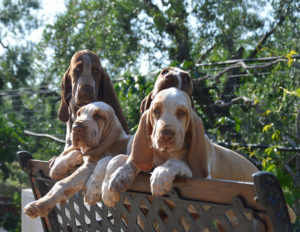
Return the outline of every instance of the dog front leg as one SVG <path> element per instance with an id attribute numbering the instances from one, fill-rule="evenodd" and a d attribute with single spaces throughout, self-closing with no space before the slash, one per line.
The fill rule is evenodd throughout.
<path id="1" fill-rule="evenodd" d="M 164 164 L 159 166 L 155 168 L 151 176 L 150 181 L 150 185 L 152 194 L 156 196 L 161 196 L 168 192 L 172 188 L 173 182 L 177 174 L 179 176 L 192 177 L 192 173 L 190 169 L 186 163 L 180 160 L 174 159 L 169 159 L 169 160 L 164 163 Z"/>
<path id="2" fill-rule="evenodd" d="M 102 199 L 105 204 L 110 207 L 115 205 L 120 199 L 120 193 L 128 188 L 132 182 L 139 171 L 128 159 L 128 155 L 119 155 L 110 160 L 108 165 L 104 181 L 102 187 Z"/>
<path id="3" fill-rule="evenodd" d="M 84 199 L 89 205 L 93 205 L 94 204 L 102 199 L 101 194 L 102 190 L 101 192 L 102 185 L 106 172 L 109 161 L 112 159 L 112 156 L 107 156 L 98 161 L 98 162 L 92 174 L 89 178 L 85 186 L 84 191 Z"/>
<path id="4" fill-rule="evenodd" d="M 74 150 L 62 156 L 60 156 L 56 158 L 54 163 L 50 168 L 49 176 L 53 179 L 55 180 L 59 180 L 63 178 L 77 166 L 77 165 L 81 165 L 83 162 L 83 158 L 82 153 L 78 150 Z"/>
<path id="5" fill-rule="evenodd" d="M 69 176 L 64 179 L 57 182 L 47 194 L 43 197 L 35 201 L 28 204 L 24 207 L 24 213 L 33 218 L 38 216 L 42 217 L 47 216 L 52 209 L 57 203 L 64 204 L 66 200 L 82 189 L 88 178 L 91 174 L 95 168 L 96 164 L 87 162 L 86 158 L 83 165 L 79 167 L 76 171 Z"/>

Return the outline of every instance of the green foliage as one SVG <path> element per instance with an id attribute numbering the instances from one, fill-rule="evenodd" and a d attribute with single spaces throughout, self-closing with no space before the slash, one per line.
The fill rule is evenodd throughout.
<path id="1" fill-rule="evenodd" d="M 8 31 L 16 35 L 20 33 L 24 34 L 29 32 L 29 30 L 38 26 L 38 22 L 37 18 L 33 17 L 32 13 L 33 10 L 37 10 L 40 6 L 39 1 L 35 0 L 28 0 L 24 1 L 20 0 L 12 1 L 14 0 L 3 0 L 0 6 L 0 30 L 1 28 L 0 41 L 2 38 Z"/>
<path id="2" fill-rule="evenodd" d="M 265 150 L 255 150 L 239 147 L 234 149 L 255 159 L 261 164 L 262 169 L 274 172 L 283 187 L 287 201 L 291 204 L 300 198 L 291 175 L 285 169 L 286 162 L 291 158 L 292 154 L 278 150 L 278 146 L 290 146 L 289 140 L 297 141 L 294 124 L 299 104 L 300 91 L 299 62 L 292 56 L 299 54 L 299 29 L 300 19 L 298 9 L 300 4 L 295 0 L 281 1 L 266 1 L 176 0 L 159 1 L 123 0 L 110 1 L 82 0 L 66 0 L 66 11 L 57 16 L 54 23 L 45 25 L 35 16 L 40 6 L 38 1 L 5 0 L 0 3 L 0 45 L 3 51 L 0 56 L 0 178 L 13 185 L 25 182 L 25 177 L 17 167 L 15 155 L 17 150 L 29 150 L 36 159 L 47 160 L 63 151 L 63 145 L 46 138 L 38 138 L 26 135 L 24 130 L 54 135 L 62 139 L 65 135 L 65 125 L 57 120 L 57 111 L 59 103 L 59 85 L 61 78 L 68 67 L 71 57 L 76 51 L 87 48 L 97 53 L 103 65 L 113 80 L 116 91 L 127 121 L 132 134 L 136 130 L 140 115 L 139 110 L 141 100 L 151 91 L 158 71 L 167 66 L 176 66 L 188 71 L 194 79 L 215 75 L 228 66 L 202 66 L 198 64 L 233 59 L 278 56 L 286 57 L 288 61 L 268 68 L 247 70 L 239 69 L 225 75 L 217 80 L 209 79 L 194 86 L 195 108 L 203 120 L 207 134 L 217 141 L 263 144 L 272 146 Z M 243 96 L 254 101 L 249 103 L 235 104 L 223 111 L 216 107 L 212 109 L 213 117 L 207 109 L 221 99 L 225 103 L 238 96 Z M 44 27 L 43 36 L 38 45 L 23 39 L 39 26 Z M 141 71 L 154 71 L 154 75 L 140 75 Z M 9 224 L 17 224 L 8 217 L 4 220 Z M 12 37 L 21 42 L 13 43 L 9 42 Z M 240 78 L 231 78 L 236 74 L 242 74 Z M 267 14 L 260 9 L 270 9 Z"/>
<path id="3" fill-rule="evenodd" d="M 1 196 L 3 202 L 2 205 L 6 206 L 6 209 L 9 213 L 4 214 L 0 212 L 0 228 L 3 228 L 8 231 L 21 231 L 21 191 L 20 193 L 21 188 L 19 186 L 17 187 L 6 183 L 2 183 L 0 184 L 1 194 L 0 198 Z"/>
<path id="4" fill-rule="evenodd" d="M 107 64 L 106 67 L 111 73 L 119 73 L 121 69 L 128 68 L 133 65 L 137 58 L 137 53 L 140 49 L 137 36 L 133 31 L 133 22 L 136 18 L 139 12 L 139 1 L 98 1 L 91 0 L 87 1 L 67 1 L 67 11 L 58 17 L 54 25 L 47 25 L 44 34 L 44 41 L 40 44 L 44 48 L 45 45 L 54 49 L 54 62 L 47 75 L 56 75 L 61 76 L 68 66 L 71 57 L 76 51 L 87 48 L 97 53 L 100 57 L 103 63 Z"/>
<path id="5" fill-rule="evenodd" d="M 0 64 L 1 78 L 4 83 L 4 85 L 0 87 L 8 89 L 11 87 L 14 88 L 18 88 L 27 86 L 34 80 L 34 76 L 32 75 L 34 72 L 32 65 L 34 60 L 32 48 L 31 48 L 30 43 L 26 48 L 22 46 L 16 46 L 9 49 L 2 57 Z"/>
<path id="6" fill-rule="evenodd" d="M 257 150 L 253 156 L 252 151 L 243 150 L 243 153 L 255 157 L 262 163 L 262 169 L 274 173 L 281 184 L 287 201 L 291 204 L 300 198 L 299 191 L 295 185 L 293 177 L 287 171 L 285 166 L 295 153 L 280 151 L 277 146 L 282 146 L 291 147 L 290 140 L 297 141 L 295 127 L 295 122 L 297 111 L 299 107 L 299 97 L 297 93 L 300 79 L 298 70 L 287 65 L 281 65 L 273 68 L 267 76 L 258 76 L 254 73 L 244 84 L 240 86 L 237 95 L 243 95 L 255 100 L 255 106 L 247 111 L 246 117 L 242 117 L 246 113 L 239 107 L 231 107 L 232 115 L 241 119 L 241 124 L 240 132 L 243 139 L 249 143 L 270 145 L 270 147 L 264 150 Z"/>
<path id="7" fill-rule="evenodd" d="M 23 123 L 15 119 L 15 117 L 12 113 L 8 115 L 3 115 L 5 116 L 0 115 L 0 148 L 1 146 L 0 155 L 1 158 L 0 163 L 0 168 L 1 172 L 0 175 L 4 180 L 7 179 L 10 173 L 8 166 L 11 163 L 16 159 L 14 155 L 21 147 L 18 145 L 26 143 L 26 139 L 22 136 L 24 126 Z"/>
<path id="8" fill-rule="evenodd" d="M 140 116 L 140 103 L 143 98 L 147 96 L 152 89 L 154 80 L 147 80 L 145 76 L 133 76 L 129 74 L 125 74 L 123 80 L 115 84 L 115 89 L 118 95 L 118 98 L 121 104 L 122 109 L 125 115 L 131 133 L 133 134 L 137 128 Z"/>
<path id="9" fill-rule="evenodd" d="M 270 16 L 263 16 L 261 9 L 271 7 L 267 1 L 257 1 L 251 2 L 242 0 L 236 1 L 201 1 L 197 0 L 189 1 L 173 0 L 157 2 L 136 0 L 132 1 L 125 0 L 115 1 L 98 1 L 90 0 L 86 1 L 70 0 L 66 3 L 67 11 L 59 16 L 53 25 L 47 25 L 40 46 L 40 54 L 46 48 L 50 48 L 54 51 L 53 61 L 44 78 L 62 77 L 72 55 L 78 50 L 87 48 L 96 52 L 109 72 L 114 77 L 125 71 L 132 73 L 136 72 L 140 65 L 139 61 L 147 59 L 146 64 L 153 71 L 164 67 L 175 61 L 181 63 L 185 61 L 201 62 L 210 61 L 218 61 L 233 58 L 241 47 L 245 49 L 241 58 L 245 57 L 256 49 L 259 40 L 265 35 L 266 31 L 273 26 L 279 16 L 286 14 L 286 19 L 283 23 L 288 33 L 275 32 L 280 44 L 275 45 L 273 41 L 266 40 L 267 45 L 257 51 L 264 56 L 293 49 L 289 47 L 279 50 L 271 48 L 278 46 L 284 47 L 284 42 L 290 37 L 296 38 L 295 33 L 298 33 L 289 20 L 291 18 L 298 20 L 295 16 L 295 3 L 283 4 L 287 6 L 288 12 L 280 12 L 279 2 L 273 2 L 273 6 L 277 13 Z"/>
<path id="10" fill-rule="evenodd" d="M 12 232 L 20 232 L 21 230 L 21 222 L 20 217 L 16 217 L 16 216 L 10 213 L 7 213 L 2 219 L 1 217 L 0 227 Z"/>

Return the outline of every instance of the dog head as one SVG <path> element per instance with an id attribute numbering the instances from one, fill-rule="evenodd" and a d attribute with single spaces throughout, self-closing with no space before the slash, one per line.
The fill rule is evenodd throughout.
<path id="1" fill-rule="evenodd" d="M 115 114 L 111 106 L 103 102 L 94 102 L 81 107 L 77 112 L 77 117 L 73 124 L 72 129 L 71 137 L 73 146 L 76 148 L 81 149 L 83 153 L 92 148 L 99 146 L 105 139 L 107 137 L 113 133 L 117 133 L 114 130 L 115 127 L 121 128 L 120 123 Z"/>
<path id="2" fill-rule="evenodd" d="M 180 89 L 187 93 L 190 97 L 191 98 L 192 97 L 193 87 L 192 81 L 190 76 L 189 73 L 182 70 L 178 68 L 173 67 L 169 67 L 167 68 L 162 70 L 157 78 L 156 82 L 155 82 L 153 91 L 150 92 L 143 100 L 140 107 L 140 113 L 142 114 L 145 110 L 149 109 L 150 105 L 152 101 L 158 93 L 162 90 L 173 87 Z"/>
<path id="3" fill-rule="evenodd" d="M 182 159 L 186 161 L 191 169 L 194 177 L 205 177 L 208 175 L 207 164 L 207 152 L 205 134 L 203 124 L 201 119 L 192 108 L 190 97 L 183 91 L 176 88 L 169 88 L 159 92 L 153 100 L 149 109 L 144 112 L 140 120 L 139 126 L 133 141 L 130 158 L 135 165 L 142 170 L 147 171 L 153 167 L 154 155 L 154 148 L 162 153 L 167 152 L 168 158 Z M 184 153 L 184 157 L 180 157 L 177 155 Z"/>

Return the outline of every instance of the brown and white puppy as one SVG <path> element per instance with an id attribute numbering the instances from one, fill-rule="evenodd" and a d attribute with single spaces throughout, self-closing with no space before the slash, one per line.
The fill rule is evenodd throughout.
<path id="1" fill-rule="evenodd" d="M 169 67 L 162 70 L 158 76 L 154 85 L 154 89 L 142 100 L 140 107 L 140 113 L 143 114 L 150 106 L 152 101 L 158 93 L 162 90 L 173 87 L 177 88 L 182 90 L 188 94 L 191 100 L 192 108 L 194 108 L 192 97 L 193 89 L 193 85 L 192 80 L 189 73 L 175 67 Z M 110 165 L 102 186 L 102 192 L 107 192 L 108 183 L 110 176 L 115 169 L 127 159 L 125 155 L 121 155 L 110 163 Z M 133 137 L 128 144 L 128 149 L 126 154 L 128 155 L 130 154 L 131 146 L 133 141 Z M 105 194 L 104 197 L 109 197 L 113 196 L 113 193 L 109 194 Z"/>
<path id="2" fill-rule="evenodd" d="M 121 155 L 113 158 L 109 163 L 107 173 L 111 174 L 110 179 L 103 182 L 108 182 L 107 187 L 102 194 L 103 200 L 107 205 L 112 206 L 119 200 L 120 192 L 125 191 L 133 181 L 135 177 L 141 170 L 146 171 L 150 171 L 154 166 L 154 169 L 150 179 L 151 191 L 153 195 L 163 195 L 168 192 L 171 188 L 176 175 L 188 177 L 214 178 L 241 181 L 252 181 L 252 174 L 258 170 L 250 161 L 238 154 L 232 151 L 212 143 L 206 135 L 204 129 L 201 118 L 200 119 L 192 108 L 190 97 L 183 91 L 176 88 L 169 88 L 159 92 L 153 100 L 149 109 L 144 112 L 141 118 L 137 131 L 133 140 L 132 149 L 128 159 Z M 119 165 L 123 163 L 121 167 Z"/>
<path id="3" fill-rule="evenodd" d="M 184 92 L 175 88 L 169 88 L 159 92 L 153 100 L 149 109 L 145 111 L 141 118 L 138 128 L 134 138 L 129 157 L 125 155 L 120 155 L 115 157 L 109 162 L 104 182 L 102 188 L 102 197 L 105 204 L 112 207 L 120 198 L 120 193 L 128 188 L 136 176 L 141 170 L 148 171 L 154 167 L 150 180 L 151 191 L 153 195 L 163 195 L 168 192 L 171 188 L 176 175 L 190 177 L 210 178 L 240 181 L 253 182 L 252 174 L 259 170 L 247 159 L 233 151 L 215 144 L 206 136 L 201 118 L 196 113 L 192 108 L 190 97 Z M 295 222 L 296 216 L 292 209 L 287 205 L 290 216 L 292 222 Z"/>
<path id="4" fill-rule="evenodd" d="M 141 104 L 140 107 L 140 112 L 141 114 L 148 109 L 149 109 L 151 103 L 154 98 L 161 90 L 173 87 L 175 87 L 184 91 L 190 96 L 192 104 L 193 104 L 192 98 L 193 88 L 193 84 L 189 73 L 175 67 L 169 67 L 164 69 L 163 69 L 158 76 L 156 81 L 154 85 L 154 89 L 143 99 Z"/>
<path id="5" fill-rule="evenodd" d="M 114 112 L 113 108 L 109 105 L 103 102 L 94 102 L 80 108 L 77 112 L 77 118 L 72 127 L 72 146 L 59 156 L 50 171 L 50 176 L 57 179 L 65 178 L 57 182 L 45 196 L 25 206 L 24 211 L 28 216 L 35 217 L 40 216 L 42 217 L 47 215 L 57 203 L 63 203 L 78 191 L 85 190 L 85 198 L 88 203 L 94 203 L 100 199 L 93 199 L 89 194 L 89 188 L 99 188 L 99 194 L 101 194 L 101 183 L 105 175 L 107 165 L 110 159 L 115 155 L 126 152 L 127 145 L 130 138 L 122 128 L 121 124 Z M 69 176 L 65 177 L 75 166 L 81 164 L 81 166 Z M 94 155 L 83 155 L 95 149 L 98 153 L 91 153 Z M 94 186 L 96 177 L 97 187 Z"/>
<path id="6" fill-rule="evenodd" d="M 94 53 L 88 50 L 82 50 L 74 54 L 71 60 L 70 65 L 63 77 L 61 83 L 61 101 L 58 114 L 60 120 L 67 123 L 66 128 L 66 142 L 65 151 L 71 144 L 71 131 L 73 122 L 76 120 L 76 111 L 82 106 L 95 101 L 103 101 L 111 106 L 114 110 L 125 132 L 129 131 L 123 114 L 119 103 L 116 96 L 115 90 L 109 77 L 102 67 L 99 57 Z"/>

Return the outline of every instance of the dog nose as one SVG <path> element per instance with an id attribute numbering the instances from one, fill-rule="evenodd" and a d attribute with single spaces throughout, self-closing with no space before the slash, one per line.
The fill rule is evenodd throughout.
<path id="1" fill-rule="evenodd" d="M 160 131 L 160 135 L 162 139 L 167 140 L 171 140 L 174 136 L 175 135 L 174 131 L 173 131 L 169 129 L 164 129 Z"/>
<path id="2" fill-rule="evenodd" d="M 176 75 L 170 74 L 168 75 L 166 75 L 165 78 L 168 82 L 169 81 L 176 82 L 177 78 Z"/>
<path id="3" fill-rule="evenodd" d="M 85 94 L 89 94 L 92 95 L 92 87 L 89 85 L 84 85 L 80 88 L 80 92 Z"/>
<path id="4" fill-rule="evenodd" d="M 85 126 L 80 122 L 76 122 L 78 123 L 74 123 L 72 127 L 73 133 L 77 134 L 78 135 L 82 135 L 85 129 Z"/>

